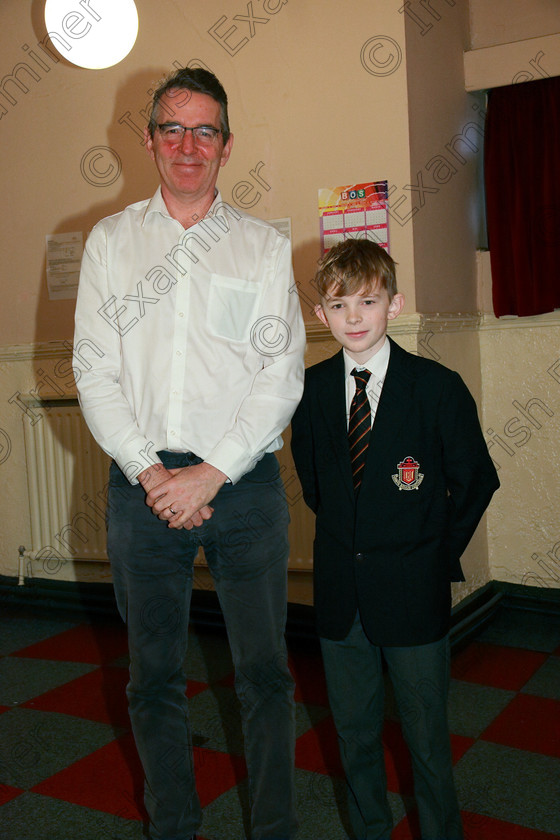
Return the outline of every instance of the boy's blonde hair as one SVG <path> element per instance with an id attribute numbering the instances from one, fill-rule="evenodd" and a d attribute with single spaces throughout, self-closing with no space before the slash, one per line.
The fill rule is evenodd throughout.
<path id="1" fill-rule="evenodd" d="M 363 291 L 369 293 L 376 287 L 386 288 L 390 301 L 397 294 L 396 271 L 396 264 L 389 254 L 381 247 L 370 240 L 362 239 L 348 239 L 331 248 L 319 262 L 315 280 L 315 284 L 322 299 L 329 297 L 338 297 L 356 294 Z"/>

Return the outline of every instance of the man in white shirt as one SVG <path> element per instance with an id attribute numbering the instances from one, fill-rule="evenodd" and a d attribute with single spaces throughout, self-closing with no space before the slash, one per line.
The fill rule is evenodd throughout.
<path id="1" fill-rule="evenodd" d="M 178 70 L 156 90 L 145 142 L 161 179 L 155 195 L 97 223 L 84 251 L 76 313 L 74 365 L 81 408 L 95 439 L 112 458 L 108 498 L 108 550 L 119 611 L 128 624 L 131 676 L 127 690 L 132 727 L 145 774 L 145 796 L 151 840 L 192 840 L 202 820 L 195 787 L 184 672 L 194 557 L 202 544 L 225 618 L 236 673 L 235 684 L 241 705 L 251 797 L 251 839 L 292 838 L 296 827 L 293 787 L 294 714 L 293 681 L 288 669 L 284 633 L 286 611 L 287 507 L 275 455 L 302 392 L 304 329 L 292 275 L 289 242 L 270 225 L 241 213 L 223 202 L 215 187 L 220 167 L 227 163 L 232 147 L 225 90 L 213 74 L 200 68 Z"/>

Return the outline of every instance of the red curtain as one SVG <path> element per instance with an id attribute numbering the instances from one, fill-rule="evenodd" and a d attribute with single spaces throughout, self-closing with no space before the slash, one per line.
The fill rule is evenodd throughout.
<path id="1" fill-rule="evenodd" d="M 560 307 L 560 77 L 546 79 L 493 89 L 489 93 L 485 140 L 485 173 L 488 233 L 492 274 L 494 311 L 496 316 L 507 315 L 525 316 L 548 312 Z"/>

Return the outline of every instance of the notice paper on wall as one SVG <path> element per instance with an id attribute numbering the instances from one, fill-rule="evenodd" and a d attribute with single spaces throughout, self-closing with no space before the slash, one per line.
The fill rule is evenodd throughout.
<path id="1" fill-rule="evenodd" d="M 323 188 L 318 190 L 318 200 L 320 223 L 321 248 L 322 255 L 335 245 L 349 238 L 365 238 L 376 242 L 388 252 L 389 248 L 388 215 L 387 209 L 388 189 L 387 180 L 356 184 L 333 188 Z"/>
<path id="2" fill-rule="evenodd" d="M 46 235 L 46 269 L 49 300 L 59 300 L 76 298 L 77 294 L 79 275 L 83 249 L 83 232 L 75 232 Z"/>

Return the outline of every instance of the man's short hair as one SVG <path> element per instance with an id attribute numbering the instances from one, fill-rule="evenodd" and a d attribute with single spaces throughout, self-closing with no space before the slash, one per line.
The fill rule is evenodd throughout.
<path id="1" fill-rule="evenodd" d="M 378 286 L 387 289 L 390 301 L 397 292 L 396 273 L 396 264 L 389 254 L 379 245 L 368 239 L 347 239 L 330 249 L 319 262 L 315 282 L 321 298 L 351 295 L 364 291 L 369 292 Z"/>
<path id="2" fill-rule="evenodd" d="M 224 146 L 227 142 L 230 132 L 228 113 L 228 104 L 227 95 L 221 83 L 214 74 L 203 68 L 187 68 L 180 69 L 165 77 L 154 92 L 148 130 L 152 139 L 158 122 L 157 115 L 161 97 L 172 90 L 183 90 L 205 94 L 213 98 L 220 106 L 221 111 L 220 118 L 220 126 Z M 166 107 L 167 117 L 166 121 L 171 121 L 172 115 Z"/>

